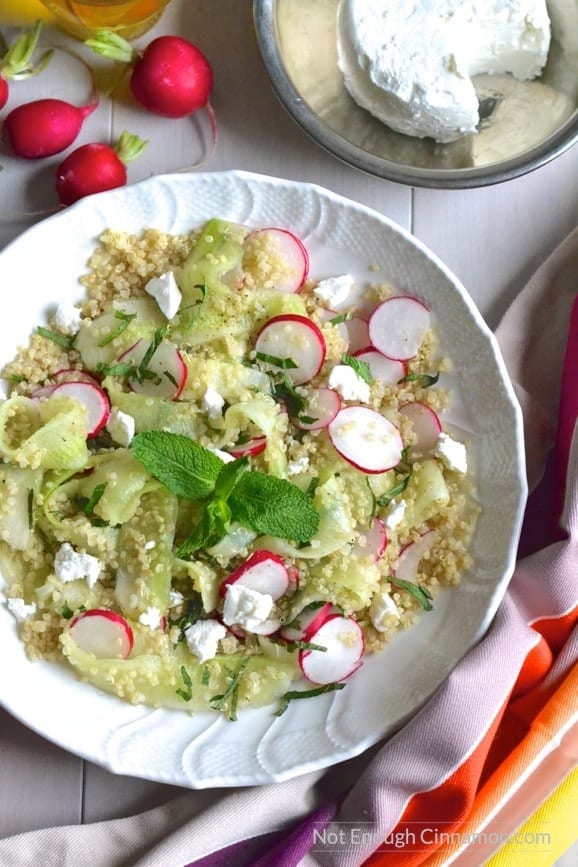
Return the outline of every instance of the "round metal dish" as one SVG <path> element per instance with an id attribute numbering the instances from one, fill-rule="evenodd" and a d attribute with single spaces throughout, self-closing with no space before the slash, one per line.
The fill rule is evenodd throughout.
<path id="1" fill-rule="evenodd" d="M 478 133 L 448 144 L 440 144 L 430 139 L 413 138 L 394 132 L 356 104 L 346 91 L 337 63 L 336 16 L 339 0 L 254 0 L 253 14 L 259 46 L 274 89 L 279 99 L 298 124 L 325 149 L 348 164 L 376 176 L 415 186 L 447 188 L 465 188 L 489 185 L 511 179 L 540 167 L 562 153 L 578 140 L 578 7 L 570 0 L 549 0 L 553 37 L 547 65 L 540 80 L 519 83 L 509 76 L 477 76 L 475 82 L 483 116 Z"/>

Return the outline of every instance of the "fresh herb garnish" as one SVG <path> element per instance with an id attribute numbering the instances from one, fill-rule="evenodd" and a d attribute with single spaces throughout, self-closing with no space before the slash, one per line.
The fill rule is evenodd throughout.
<path id="1" fill-rule="evenodd" d="M 349 321 L 352 317 L 352 313 L 345 312 L 334 317 L 328 320 L 329 324 L 333 325 L 337 325 Z"/>
<path id="2" fill-rule="evenodd" d="M 306 409 L 308 405 L 307 398 L 298 393 L 287 375 L 283 373 L 273 374 L 272 393 L 276 400 L 285 405 L 288 415 L 292 418 L 299 418 Z"/>
<path id="3" fill-rule="evenodd" d="M 177 619 L 169 619 L 169 628 L 177 627 L 179 631 L 177 642 L 178 643 L 184 640 L 186 629 L 198 621 L 203 611 L 202 600 L 200 594 L 196 593 L 190 598 L 185 601 L 183 613 Z"/>
<path id="4" fill-rule="evenodd" d="M 388 577 L 389 582 L 400 589 L 404 590 L 411 594 L 417 601 L 423 610 L 428 611 L 433 610 L 433 606 L 431 602 L 433 598 L 428 588 L 424 585 L 411 582 L 393 577 Z"/>
<path id="5" fill-rule="evenodd" d="M 341 363 L 352 368 L 355 373 L 367 384 L 371 384 L 373 378 L 372 376 L 370 367 L 368 363 L 354 356 L 348 354 L 344 354 L 341 359 Z"/>
<path id="6" fill-rule="evenodd" d="M 192 698 L 192 681 L 188 672 L 185 666 L 181 666 L 180 669 L 181 676 L 185 687 L 184 689 L 180 688 L 176 689 L 176 694 L 180 696 L 183 700 L 189 702 Z"/>
<path id="7" fill-rule="evenodd" d="M 304 609 L 299 613 L 302 614 L 310 612 L 317 610 L 322 607 L 327 603 L 321 600 L 317 600 L 306 605 Z M 286 624 L 284 628 L 289 629 L 289 628 L 299 630 L 301 629 L 301 623 L 298 615 L 290 622 Z"/>
<path id="8" fill-rule="evenodd" d="M 66 602 L 65 602 L 61 610 L 61 616 L 65 619 L 71 619 L 74 613 L 72 609 L 70 608 Z"/>
<path id="9" fill-rule="evenodd" d="M 305 415 L 299 415 L 298 418 L 299 421 L 305 424 L 314 424 L 318 419 L 317 417 L 313 417 Z"/>
<path id="10" fill-rule="evenodd" d="M 237 709 L 239 688 L 242 676 L 249 662 L 248 656 L 241 663 L 236 672 L 234 672 L 229 668 L 224 669 L 232 680 L 223 694 L 213 696 L 210 700 L 212 709 L 220 711 L 226 710 L 228 719 L 232 721 L 236 721 L 237 717 L 236 713 Z"/>
<path id="11" fill-rule="evenodd" d="M 302 691 L 288 691 L 280 697 L 280 705 L 278 709 L 274 714 L 276 716 L 281 716 L 287 709 L 291 701 L 310 698 L 331 692 L 340 690 L 344 688 L 346 684 L 341 682 L 334 682 L 310 690 Z"/>
<path id="12" fill-rule="evenodd" d="M 327 647 L 303 640 L 296 640 L 292 641 L 284 641 L 280 642 L 290 653 L 299 650 L 315 650 L 325 652 L 327 651 Z"/>
<path id="13" fill-rule="evenodd" d="M 312 504 L 310 496 L 288 481 L 249 469 L 248 459 L 244 458 L 225 464 L 214 454 L 186 436 L 160 431 L 148 431 L 135 436 L 132 443 L 133 454 L 145 467 L 175 495 L 188 499 L 206 501 L 200 523 L 177 551 L 177 556 L 183 558 L 202 547 L 210 547 L 226 534 L 232 521 L 237 521 L 263 535 L 271 535 L 300 542 L 308 542 L 318 529 L 319 516 Z"/>
<path id="14" fill-rule="evenodd" d="M 320 483 L 320 477 L 313 477 L 309 483 L 306 493 L 309 497 L 313 498 L 318 487 Z"/>
<path id="15" fill-rule="evenodd" d="M 135 378 L 136 371 L 137 369 L 135 365 L 128 362 L 118 362 L 110 364 L 99 362 L 96 367 L 98 372 L 105 376 L 116 376 L 122 378 Z"/>
<path id="16" fill-rule="evenodd" d="M 287 369 L 295 369 L 299 366 L 291 357 L 283 358 L 260 352 L 256 352 L 254 357 L 258 360 L 284 370 Z"/>
<path id="17" fill-rule="evenodd" d="M 74 337 L 66 336 L 62 334 L 52 331 L 41 326 L 37 326 L 37 330 L 38 334 L 68 350 L 72 348 L 74 340 Z"/>
<path id="18" fill-rule="evenodd" d="M 440 375 L 439 372 L 435 374 L 428 374 L 416 372 L 412 372 L 400 379 L 397 384 L 402 384 L 410 382 L 419 382 L 422 388 L 427 388 L 437 383 Z"/>
<path id="19" fill-rule="evenodd" d="M 32 529 L 34 525 L 33 509 L 34 501 L 34 493 L 33 489 L 28 489 L 27 501 L 28 523 L 29 529 Z"/>
<path id="20" fill-rule="evenodd" d="M 128 327 L 131 321 L 135 319 L 137 314 L 128 314 L 120 310 L 115 312 L 115 318 L 121 320 L 117 328 L 101 340 L 97 345 L 100 347 L 104 346 L 110 343 L 122 334 Z"/>
<path id="21" fill-rule="evenodd" d="M 20 383 L 26 381 L 26 377 L 22 375 L 14 374 L 13 374 L 8 377 L 7 377 L 9 381 L 17 383 Z"/>
<path id="22" fill-rule="evenodd" d="M 95 486 L 88 498 L 82 497 L 77 498 L 76 503 L 78 507 L 89 519 L 94 526 L 107 526 L 107 522 L 95 514 L 94 510 L 104 494 L 106 487 L 106 483 L 100 483 Z"/>
<path id="23" fill-rule="evenodd" d="M 408 447 L 404 447 L 400 463 L 395 468 L 395 473 L 404 475 L 395 485 L 382 495 L 374 500 L 378 507 L 384 507 L 389 505 L 393 499 L 403 493 L 407 487 L 411 478 L 413 471 L 413 466 L 408 459 Z"/>
<path id="24" fill-rule="evenodd" d="M 209 666 L 205 665 L 202 670 L 201 679 L 201 684 L 206 687 L 209 683 L 210 679 L 210 671 Z"/>

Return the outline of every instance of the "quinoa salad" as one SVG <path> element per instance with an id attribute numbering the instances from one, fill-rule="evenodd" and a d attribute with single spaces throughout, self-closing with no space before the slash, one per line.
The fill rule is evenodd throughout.
<path id="1" fill-rule="evenodd" d="M 30 660 L 46 659 L 73 667 L 80 678 L 128 702 L 195 712 L 212 710 L 234 720 L 243 708 L 271 704 L 278 715 L 293 701 L 344 688 L 370 654 L 382 652 L 398 630 L 419 627 L 443 589 L 456 586 L 471 565 L 469 549 L 478 511 L 471 453 L 444 421 L 454 395 L 441 385 L 452 364 L 437 339 L 434 315 L 423 301 L 390 284 L 376 267 L 374 281 L 361 285 L 349 274 L 316 275 L 303 242 L 285 227 L 250 228 L 217 219 L 178 237 L 150 228 L 138 236 L 109 229 L 102 234 L 81 280 L 86 295 L 80 304 L 61 303 L 2 372 L 10 393 L 0 405 L 0 568 L 6 583 L 4 595 Z"/>

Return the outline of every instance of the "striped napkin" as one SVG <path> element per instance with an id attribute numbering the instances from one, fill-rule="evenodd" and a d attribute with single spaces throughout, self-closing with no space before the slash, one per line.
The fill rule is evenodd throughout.
<path id="1" fill-rule="evenodd" d="M 228 791 L 199 811 L 199 794 L 186 793 L 159 808 L 128 818 L 85 826 L 47 829 L 0 840 L 0 864 L 24 867 L 36 861 L 50 867 L 79 867 L 86 852 L 92 867 L 245 867 L 356 867 L 360 865 L 399 867 L 490 864 L 494 867 L 547 867 L 578 838 L 578 574 L 578 300 L 578 229 L 549 258 L 516 299 L 496 333 L 524 411 L 529 480 L 534 490 L 529 500 L 517 568 L 506 595 L 486 636 L 458 665 L 424 708 L 392 738 L 344 764 L 275 785 Z"/>

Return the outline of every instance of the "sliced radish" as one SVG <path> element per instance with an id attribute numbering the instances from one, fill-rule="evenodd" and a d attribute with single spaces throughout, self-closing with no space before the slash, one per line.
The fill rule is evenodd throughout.
<path id="1" fill-rule="evenodd" d="M 287 270 L 283 277 L 275 281 L 274 290 L 289 293 L 297 293 L 302 287 L 307 277 L 309 270 L 309 259 L 307 251 L 300 239 L 288 230 L 274 227 L 256 230 L 248 238 L 262 237 L 270 240 L 284 260 Z"/>
<path id="2" fill-rule="evenodd" d="M 288 592 L 292 594 L 295 593 L 299 586 L 300 578 L 300 574 L 298 568 L 293 565 L 287 567 L 288 576 L 289 582 Z"/>
<path id="3" fill-rule="evenodd" d="M 268 594 L 275 602 L 286 593 L 289 586 L 289 577 L 287 568 L 282 558 L 278 555 L 269 551 L 261 549 L 256 551 L 221 583 L 220 588 L 221 595 L 224 595 L 229 585 L 237 583 L 262 594 Z"/>
<path id="4" fill-rule="evenodd" d="M 295 386 L 309 381 L 321 370 L 326 354 L 326 344 L 322 333 L 316 324 L 307 317 L 296 314 L 285 314 L 273 318 L 266 322 L 258 335 L 255 345 L 256 352 L 277 359 L 290 360 L 297 366 L 283 370 Z"/>
<path id="5" fill-rule="evenodd" d="M 235 458 L 250 457 L 255 456 L 261 453 L 266 449 L 267 439 L 265 435 L 253 437 L 245 443 L 236 445 L 228 449 L 228 452 Z"/>
<path id="6" fill-rule="evenodd" d="M 295 623 L 294 627 L 289 624 L 282 627 L 279 634 L 285 639 L 289 641 L 298 641 L 305 640 L 308 635 L 317 630 L 332 611 L 332 605 L 328 602 L 313 602 L 306 606 L 293 619 L 290 623 Z"/>
<path id="7" fill-rule="evenodd" d="M 99 658 L 119 658 L 126 659 L 132 650 L 134 639 L 132 628 L 124 617 L 109 609 L 92 609 L 82 613 L 72 620 L 69 627 L 71 636 L 80 649 Z"/>
<path id="8" fill-rule="evenodd" d="M 363 406 L 355 405 L 343 408 L 328 427 L 328 432 L 333 445 L 337 452 L 352 465 L 366 473 L 373 474 L 385 472 L 398 464 L 402 457 L 403 442 L 399 431 L 395 425 L 376 411 Z"/>
<path id="9" fill-rule="evenodd" d="M 304 430 L 315 430 L 327 427 L 336 417 L 342 406 L 341 398 L 336 391 L 327 387 L 322 387 L 312 392 L 306 409 L 302 412 L 301 416 L 293 419 L 295 426 Z M 306 421 L 303 419 L 314 419 L 314 421 Z"/>
<path id="10" fill-rule="evenodd" d="M 370 348 L 371 349 L 364 349 L 354 353 L 356 357 L 368 364 L 372 377 L 387 386 L 391 386 L 395 385 L 406 375 L 407 371 L 406 365 L 401 361 L 387 357 L 378 351 Z"/>
<path id="11" fill-rule="evenodd" d="M 362 629 L 354 619 L 338 614 L 330 614 L 323 622 L 316 631 L 308 635 L 308 641 L 324 647 L 326 651 L 316 650 L 300 650 L 299 655 L 299 665 L 305 677 L 313 683 L 324 684 L 341 681 L 352 675 L 359 667 L 364 650 L 364 635 Z"/>
<path id="12" fill-rule="evenodd" d="M 147 364 L 146 368 L 153 376 L 140 379 L 134 378 L 128 378 L 130 388 L 135 392 L 175 400 L 179 397 L 185 385 L 188 373 L 186 365 L 180 352 L 172 343 L 161 341 Z M 143 362 L 151 344 L 150 340 L 142 338 L 119 357 L 119 361 L 130 363 L 137 367 Z"/>
<path id="13" fill-rule="evenodd" d="M 383 521 L 379 517 L 375 517 L 369 529 L 360 533 L 360 539 L 353 548 L 351 552 L 353 556 L 360 558 L 371 556 L 374 561 L 377 561 L 383 553 L 387 545 L 388 540 L 386 527 Z"/>
<path id="14" fill-rule="evenodd" d="M 412 402 L 401 405 L 399 411 L 412 422 L 416 441 L 409 449 L 408 456 L 412 459 L 433 453 L 436 446 L 442 427 L 440 420 L 436 412 L 424 403 L 418 402 Z"/>
<path id="15" fill-rule="evenodd" d="M 52 396 L 68 396 L 83 404 L 87 411 L 87 438 L 94 438 L 105 427 L 110 415 L 110 401 L 105 391 L 98 385 L 82 381 L 70 381 L 61 383 L 53 387 Z"/>
<path id="16" fill-rule="evenodd" d="M 410 542 L 402 548 L 396 565 L 392 572 L 394 576 L 402 580 L 413 581 L 417 576 L 419 564 L 424 556 L 431 546 L 434 538 L 434 531 L 430 530 L 422 534 L 418 540 Z"/>
<path id="17" fill-rule="evenodd" d="M 91 374 L 86 371 L 72 368 L 68 368 L 66 369 L 60 369 L 51 375 L 51 379 L 56 385 L 64 382 L 86 382 L 100 387 L 100 382 Z"/>
<path id="18" fill-rule="evenodd" d="M 382 302 L 373 312 L 369 320 L 369 335 L 371 344 L 383 354 L 390 358 L 402 361 L 411 359 L 416 355 L 424 337 L 430 326 L 431 316 L 429 308 L 417 298 L 410 296 L 393 296 Z"/>
<path id="19" fill-rule="evenodd" d="M 345 323 L 346 325 L 349 337 L 349 353 L 354 354 L 359 351 L 370 347 L 370 343 L 368 322 L 360 317 L 353 317 Z"/>

